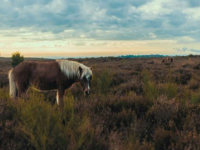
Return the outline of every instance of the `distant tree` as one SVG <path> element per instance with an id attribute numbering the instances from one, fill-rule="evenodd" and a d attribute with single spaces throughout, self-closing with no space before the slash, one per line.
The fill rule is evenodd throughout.
<path id="1" fill-rule="evenodd" d="M 188 57 L 194 57 L 194 55 L 193 54 L 189 54 Z"/>
<path id="2" fill-rule="evenodd" d="M 18 65 L 20 63 L 24 61 L 24 57 L 18 52 L 16 52 L 12 54 L 11 63 L 12 67 L 14 67 Z"/>

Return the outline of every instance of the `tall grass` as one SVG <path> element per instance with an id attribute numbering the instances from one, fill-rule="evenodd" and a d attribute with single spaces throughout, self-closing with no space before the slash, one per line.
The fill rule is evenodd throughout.
<path id="1" fill-rule="evenodd" d="M 92 81 L 92 86 L 93 90 L 96 94 L 98 94 L 96 93 L 105 95 L 109 92 L 111 83 L 112 81 L 113 74 L 110 70 L 106 69 L 102 70 L 101 72 L 94 74 Z"/>
<path id="2" fill-rule="evenodd" d="M 159 95 L 163 95 L 162 94 L 167 96 L 169 99 L 174 98 L 175 98 L 178 92 L 178 85 L 175 83 L 166 83 L 159 86 Z"/>
<path id="3" fill-rule="evenodd" d="M 13 110 L 14 119 L 15 119 L 19 126 L 19 127 L 25 136 L 27 141 L 28 141 L 32 148 L 37 149 L 45 150 L 47 149 L 51 150 L 60 149 L 86 149 L 91 144 L 89 144 L 93 139 L 93 130 L 90 125 L 90 121 L 86 113 L 81 115 L 75 115 L 74 106 L 74 100 L 72 95 L 68 94 L 64 100 L 65 104 L 64 108 L 64 112 L 61 113 L 57 105 L 53 105 L 44 99 L 44 97 L 42 94 L 35 92 L 31 92 L 27 100 L 22 99 L 18 99 L 18 102 L 12 102 L 8 100 L 8 109 Z M 63 120 L 65 120 L 65 124 L 63 124 Z"/>
<path id="4" fill-rule="evenodd" d="M 0 88 L 0 99 L 4 100 L 6 100 L 4 101 L 9 100 L 9 91 L 8 87 L 3 87 L 5 88 Z"/>
<path id="5" fill-rule="evenodd" d="M 38 92 L 30 90 L 27 96 L 11 101 L 8 96 L 8 88 L 0 89 L 0 149 L 53 149 L 57 150 L 68 149 L 72 150 L 115 149 L 127 150 L 136 149 L 142 150 L 163 149 L 200 149 L 200 126 L 199 105 L 200 101 L 199 88 L 199 78 L 197 73 L 190 80 L 186 70 L 184 73 L 180 68 L 173 68 L 168 65 L 163 65 L 159 66 L 144 62 L 135 64 L 133 60 L 129 60 L 127 65 L 125 60 L 123 65 L 118 65 L 116 60 L 108 67 L 104 69 L 105 64 L 99 67 L 105 59 L 103 59 L 97 68 L 94 69 L 94 75 L 91 86 L 91 94 L 89 97 L 83 96 L 83 92 L 79 86 L 74 86 L 66 91 L 64 102 L 65 104 L 62 112 L 57 105 L 49 102 L 49 99 L 54 99 L 53 93 L 44 95 Z M 114 73 L 109 68 L 111 67 L 117 68 Z M 137 70 L 137 73 L 133 72 L 131 69 Z M 5 108 L 2 115 L 1 108 Z M 148 69 L 143 71 L 144 67 Z M 180 79 L 176 77 L 180 75 Z"/>
<path id="6" fill-rule="evenodd" d="M 143 76 L 144 87 L 146 99 L 147 98 L 151 100 L 156 99 L 161 95 L 166 95 L 169 99 L 174 98 L 175 98 L 178 92 L 178 86 L 177 84 L 172 82 L 168 82 L 163 84 L 157 84 L 149 78 L 151 78 L 151 75 L 148 70 L 146 70 L 142 72 Z"/>
<path id="7" fill-rule="evenodd" d="M 199 91 L 197 92 L 193 92 L 191 96 L 191 103 L 196 104 L 200 104 L 200 95 Z"/>
<path id="8" fill-rule="evenodd" d="M 158 97 L 158 91 L 156 87 L 156 84 L 152 81 L 150 81 L 150 74 L 148 70 L 146 70 L 142 72 L 144 85 L 145 94 L 146 98 L 150 99 L 151 100 L 152 100 Z"/>

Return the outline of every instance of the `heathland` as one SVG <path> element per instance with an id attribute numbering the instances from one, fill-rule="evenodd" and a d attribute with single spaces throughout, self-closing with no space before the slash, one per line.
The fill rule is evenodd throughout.
<path id="1" fill-rule="evenodd" d="M 162 58 L 95 58 L 77 59 L 75 60 L 89 66 L 93 66 L 93 78 L 91 88 L 91 95 L 85 96 L 79 84 L 74 85 L 65 93 L 65 107 L 63 115 L 55 103 L 55 92 L 44 93 L 46 94 L 29 89 L 27 96 L 14 101 L 10 100 L 8 94 L 8 84 L 7 73 L 11 66 L 10 59 L 0 58 L 0 150 L 8 149 L 12 150 L 17 149 L 43 149 L 54 150 L 58 149 L 81 150 L 104 150 L 108 149 L 115 150 L 157 150 L 172 149 L 176 150 L 185 149 L 191 150 L 200 149 L 200 57 L 191 55 L 183 57 L 174 57 L 174 62 L 170 63 L 161 63 Z M 54 61 L 38 59 L 37 61 Z"/>

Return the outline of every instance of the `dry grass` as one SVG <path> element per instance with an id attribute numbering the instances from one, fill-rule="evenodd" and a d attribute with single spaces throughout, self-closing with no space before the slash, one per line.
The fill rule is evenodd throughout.
<path id="1" fill-rule="evenodd" d="M 112 58 L 80 59 L 79 61 L 89 66 L 92 65 L 94 69 L 94 78 L 92 82 L 92 94 L 88 97 L 84 96 L 80 86 L 76 85 L 67 91 L 65 102 L 65 110 L 62 115 L 57 106 L 52 103 L 55 101 L 54 93 L 43 94 L 30 90 L 27 97 L 19 99 L 14 102 L 9 100 L 8 93 L 6 73 L 10 67 L 8 62 L 3 64 L 1 82 L 3 86 L 0 90 L 0 149 L 77 149 L 133 149 L 137 150 L 170 149 L 200 149 L 199 139 L 200 141 L 200 99 L 199 88 L 200 80 L 199 63 L 200 57 L 178 57 L 174 58 L 174 62 L 170 64 L 163 64 L 159 58 L 144 58 L 130 59 Z"/>

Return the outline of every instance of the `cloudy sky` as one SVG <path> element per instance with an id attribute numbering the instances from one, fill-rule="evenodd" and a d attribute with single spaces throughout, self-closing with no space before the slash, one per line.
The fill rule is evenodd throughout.
<path id="1" fill-rule="evenodd" d="M 200 0 L 28 0 L 1 0 L 0 11 L 0 51 L 2 56 L 10 56 L 13 52 L 18 51 L 27 56 L 88 56 L 138 54 L 168 54 L 173 55 L 200 54 Z"/>

